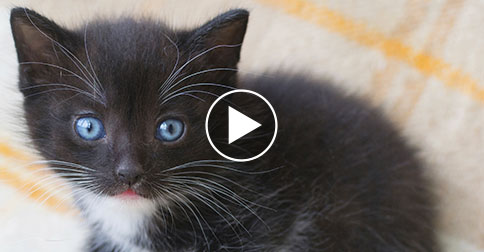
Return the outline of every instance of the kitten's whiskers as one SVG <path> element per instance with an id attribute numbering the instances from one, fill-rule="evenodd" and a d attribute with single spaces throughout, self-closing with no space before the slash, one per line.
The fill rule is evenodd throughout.
<path id="1" fill-rule="evenodd" d="M 90 81 L 96 82 L 95 81 L 95 79 L 86 66 L 69 50 L 57 41 L 52 38 L 42 31 L 33 21 L 28 12 L 26 8 L 24 8 L 24 11 L 26 16 L 33 27 L 45 37 L 52 42 L 52 43 L 60 48 L 62 53 L 76 66 L 81 73 L 86 79 L 88 86 L 90 86 L 93 90 L 96 93 L 101 97 L 102 101 L 101 103 L 104 105 L 106 100 L 104 95 L 95 87 L 97 86 Z M 91 78 L 93 80 L 88 81 L 89 77 L 86 75 L 88 74 Z M 81 69 L 81 65 L 83 67 L 86 72 L 85 72 Z"/>
<path id="2" fill-rule="evenodd" d="M 161 99 L 163 100 L 162 104 L 166 103 L 169 100 L 175 97 L 177 93 L 183 90 L 194 87 L 205 86 L 210 86 L 219 87 L 223 88 L 230 89 L 234 90 L 235 88 L 233 87 L 221 84 L 213 83 L 194 83 L 180 88 L 166 95 L 166 97 L 162 97 Z M 220 97 L 218 95 L 211 93 L 211 95 L 218 97 Z M 189 90 L 192 91 L 200 91 L 198 90 Z M 188 92 L 183 92 L 186 93 Z"/>
<path id="3" fill-rule="evenodd" d="M 206 243 L 208 251 L 210 251 L 210 244 L 204 228 L 200 220 L 201 217 L 208 226 L 215 238 L 216 236 L 212 229 L 208 223 L 203 217 L 197 207 L 186 197 L 182 194 L 180 193 L 174 192 L 166 188 L 165 189 L 165 190 L 174 196 L 179 199 L 179 202 L 188 208 L 188 209 L 193 215 L 198 223 L 199 226 Z M 195 209 L 198 214 L 200 214 L 200 219 L 198 216 L 190 205 L 192 205 Z"/>
<path id="4" fill-rule="evenodd" d="M 184 81 L 195 76 L 206 73 L 217 71 L 232 71 L 236 72 L 239 70 L 232 68 L 212 68 L 214 69 L 209 69 L 200 71 L 195 73 L 193 73 L 185 77 L 178 81 L 162 92 L 161 91 L 161 96 L 164 96 L 167 92 L 175 87 Z M 232 87 L 231 87 L 229 88 L 234 88 Z"/>
<path id="5" fill-rule="evenodd" d="M 240 235 L 235 229 L 232 223 L 223 216 L 217 209 L 218 208 L 227 214 L 239 225 L 250 235 L 252 234 L 248 231 L 245 227 L 224 205 L 213 196 L 203 191 L 196 188 L 186 186 L 184 183 L 180 183 L 179 182 L 180 186 L 176 186 L 176 188 L 198 199 L 202 203 L 207 206 L 218 215 L 222 218 L 222 220 L 228 224 L 233 231 L 236 236 L 240 239 Z M 212 198 L 212 200 L 197 192 L 204 193 Z M 172 181 L 173 182 L 177 183 L 176 181 Z"/>
<path id="6" fill-rule="evenodd" d="M 88 50 L 87 41 L 87 32 L 88 24 L 86 24 L 84 31 L 84 46 L 87 60 L 93 75 L 94 75 L 94 84 L 97 84 L 102 96 L 104 97 L 104 90 L 96 73 L 93 67 Z"/>
<path id="7" fill-rule="evenodd" d="M 191 58 L 185 63 L 175 72 L 169 75 L 165 82 L 161 85 L 160 90 L 160 96 L 169 88 L 171 87 L 173 83 L 177 78 L 181 71 L 188 65 L 192 62 L 211 51 L 212 51 L 219 48 L 231 48 L 241 46 L 241 44 L 238 44 L 234 45 L 217 45 L 207 49 L 198 54 L 192 58 Z"/>
<path id="8" fill-rule="evenodd" d="M 171 72 L 168 76 L 166 80 L 164 82 L 160 87 L 158 91 L 163 90 L 167 84 L 169 80 L 173 75 L 175 71 L 175 70 L 178 65 L 180 58 L 180 53 L 179 48 L 175 42 L 167 35 L 163 33 L 163 34 L 175 48 L 177 53 L 177 58 L 173 68 Z"/>

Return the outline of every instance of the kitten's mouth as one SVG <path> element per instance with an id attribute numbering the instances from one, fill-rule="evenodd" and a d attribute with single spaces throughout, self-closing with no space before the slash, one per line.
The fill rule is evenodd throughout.
<path id="1" fill-rule="evenodd" d="M 137 193 L 133 190 L 130 188 L 127 189 L 127 190 L 115 196 L 120 197 L 126 199 L 134 198 L 138 198 L 142 196 L 141 195 Z"/>
<path id="2" fill-rule="evenodd" d="M 141 184 L 137 183 L 133 185 L 128 185 L 126 184 L 120 185 L 116 188 L 112 188 L 115 189 L 107 193 L 109 196 L 114 198 L 126 200 L 146 199 L 150 199 L 149 188 L 147 188 Z"/>

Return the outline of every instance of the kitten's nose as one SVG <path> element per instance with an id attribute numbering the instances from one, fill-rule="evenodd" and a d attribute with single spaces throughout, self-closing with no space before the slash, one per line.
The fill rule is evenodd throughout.
<path id="1" fill-rule="evenodd" d="M 116 174 L 119 180 L 124 183 L 128 184 L 130 186 L 134 185 L 136 183 L 140 180 L 142 174 L 142 170 L 140 165 L 123 165 L 116 170 Z"/>

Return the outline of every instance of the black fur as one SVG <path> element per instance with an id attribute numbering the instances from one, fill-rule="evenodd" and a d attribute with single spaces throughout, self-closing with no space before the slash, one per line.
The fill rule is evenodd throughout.
<path id="1" fill-rule="evenodd" d="M 279 119 L 279 134 L 273 147 L 262 158 L 246 163 L 223 163 L 241 172 L 209 166 L 194 167 L 186 170 L 195 179 L 183 182 L 182 187 L 197 193 L 185 195 L 199 211 L 190 212 L 184 204 L 170 204 L 173 219 L 163 207 L 146 222 L 142 232 L 126 242 L 151 251 L 336 251 L 436 251 L 432 199 L 422 167 L 413 150 L 380 113 L 354 97 L 347 97 L 326 84 L 300 77 L 275 74 L 270 78 L 250 78 L 238 82 L 234 71 L 220 70 L 201 74 L 188 78 L 171 91 L 196 83 L 217 83 L 239 88 L 251 89 L 265 96 L 274 106 Z M 204 125 L 205 116 L 212 101 L 228 89 L 220 86 L 200 86 L 185 89 L 203 91 L 181 95 L 166 102 L 166 97 L 159 99 L 159 88 L 169 76 L 177 61 L 179 66 L 194 58 L 177 76 L 176 80 L 203 70 L 217 68 L 236 68 L 248 19 L 248 11 L 233 10 L 219 16 L 197 29 L 178 31 L 152 20 L 119 19 L 94 21 L 78 30 L 67 30 L 31 10 L 16 7 L 11 14 L 11 24 L 20 63 L 20 88 L 25 97 L 24 108 L 31 137 L 39 152 L 48 160 L 60 160 L 78 164 L 95 169 L 97 192 L 113 197 L 130 187 L 141 196 L 155 201 L 159 199 L 160 187 L 172 188 L 165 179 L 176 178 L 176 174 L 159 173 L 169 168 L 196 160 L 221 160 L 206 140 Z M 107 137 L 93 143 L 78 138 L 72 126 L 77 117 L 87 114 L 98 117 L 105 125 Z M 156 127 L 163 119 L 177 117 L 186 123 L 186 132 L 182 139 L 173 143 L 164 143 L 155 138 Z M 90 251 L 120 251 L 121 247 L 112 240 L 93 223 Z M 140 173 L 140 180 L 133 185 L 121 182 L 115 171 L 125 163 Z M 99 83 L 95 92 L 74 75 Z M 218 183 L 218 192 L 211 191 L 195 182 Z M 215 48 L 202 55 L 208 48 Z"/>

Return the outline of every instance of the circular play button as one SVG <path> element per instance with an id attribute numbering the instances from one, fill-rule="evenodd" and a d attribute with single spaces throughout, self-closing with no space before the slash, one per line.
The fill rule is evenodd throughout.
<path id="1" fill-rule="evenodd" d="M 250 90 L 238 89 L 226 93 L 222 95 L 213 103 L 208 111 L 206 119 L 205 126 L 207 137 L 211 145 L 218 154 L 230 160 L 241 162 L 250 161 L 258 158 L 268 151 L 274 142 L 277 134 L 278 124 L 276 114 L 271 104 L 262 95 Z"/>

